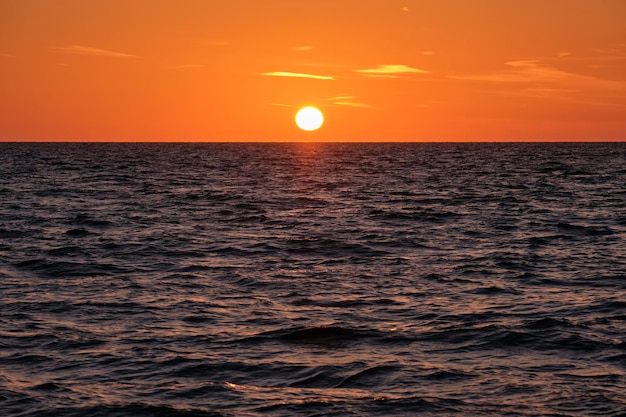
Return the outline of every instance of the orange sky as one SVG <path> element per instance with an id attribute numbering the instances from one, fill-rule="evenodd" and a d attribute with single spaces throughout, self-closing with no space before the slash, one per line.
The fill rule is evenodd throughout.
<path id="1" fill-rule="evenodd" d="M 301 141 L 549 141 L 626 140 L 626 0 L 331 0 L 305 1 L 283 0 L 0 0 L 0 141 Z M 313 104 L 325 112 L 326 124 L 317 132 L 300 132 L 292 121 L 297 108 Z"/>

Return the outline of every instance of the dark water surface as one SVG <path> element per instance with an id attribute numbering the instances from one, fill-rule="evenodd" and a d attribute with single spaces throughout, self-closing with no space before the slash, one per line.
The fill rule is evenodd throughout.
<path id="1" fill-rule="evenodd" d="M 626 409 L 626 144 L 4 144 L 0 144 L 0 415 L 5 416 L 471 416 L 625 416 Z"/>

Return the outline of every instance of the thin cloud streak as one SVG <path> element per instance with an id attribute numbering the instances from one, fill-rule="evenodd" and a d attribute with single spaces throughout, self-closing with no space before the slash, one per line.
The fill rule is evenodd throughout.
<path id="1" fill-rule="evenodd" d="M 89 47 L 77 45 L 68 45 L 70 46 L 58 47 L 51 48 L 56 51 L 61 53 L 82 55 L 97 56 L 101 56 L 123 58 L 139 58 L 135 55 L 128 54 L 97 48 Z"/>
<path id="2" fill-rule="evenodd" d="M 344 95 L 339 95 L 341 96 L 337 96 L 328 98 L 329 101 L 338 101 L 349 100 L 353 100 L 357 98 L 356 96 Z"/>
<path id="3" fill-rule="evenodd" d="M 300 78 L 304 78 L 322 80 L 335 80 L 335 78 L 331 76 L 318 75 L 312 74 L 299 73 L 287 72 L 277 71 L 279 72 L 271 72 L 261 73 L 260 75 L 264 76 L 273 77 L 277 77 Z"/>
<path id="4" fill-rule="evenodd" d="M 310 46 L 292 46 L 294 47 L 290 47 L 289 49 L 296 52 L 305 52 L 310 50 L 314 47 Z"/>
<path id="5" fill-rule="evenodd" d="M 609 80 L 587 75 L 564 71 L 537 60 L 517 60 L 504 63 L 512 69 L 494 72 L 488 74 L 450 77 L 452 79 L 491 83 L 495 85 L 501 84 L 502 88 L 494 93 L 524 97 L 541 100 L 549 100 L 593 106 L 625 107 L 626 81 Z M 567 57 L 558 59 L 567 59 Z"/>
<path id="6" fill-rule="evenodd" d="M 397 78 L 401 75 L 414 74 L 425 74 L 430 72 L 428 71 L 404 65 L 394 64 L 387 64 L 385 65 L 378 65 L 376 68 L 362 69 L 355 70 L 355 72 L 362 74 L 366 76 L 374 77 L 389 78 Z"/>
<path id="7" fill-rule="evenodd" d="M 504 63 L 511 68 L 510 70 L 495 72 L 489 74 L 449 77 L 454 79 L 492 82 L 507 83 L 527 83 L 544 82 L 576 89 L 587 88 L 605 90 L 626 90 L 626 82 L 609 80 L 599 78 L 591 76 L 568 72 L 564 71 L 552 66 L 541 63 L 539 60 L 517 60 Z"/>
<path id="8" fill-rule="evenodd" d="M 378 107 L 368 104 L 356 101 L 359 98 L 355 96 L 349 96 L 340 96 L 332 97 L 327 99 L 332 105 L 352 107 L 359 108 L 377 110 L 381 110 Z"/>
<path id="9" fill-rule="evenodd" d="M 380 110 L 380 108 L 375 106 L 364 103 L 355 102 L 343 101 L 338 101 L 330 103 L 337 106 L 343 106 L 359 108 L 375 110 Z"/>
<path id="10" fill-rule="evenodd" d="M 269 105 L 279 107 L 296 108 L 299 106 L 287 104 L 281 103 L 270 102 Z"/>

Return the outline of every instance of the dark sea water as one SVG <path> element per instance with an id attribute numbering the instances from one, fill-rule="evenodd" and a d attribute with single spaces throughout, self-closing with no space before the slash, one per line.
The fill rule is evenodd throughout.
<path id="1" fill-rule="evenodd" d="M 533 416 L 626 416 L 626 144 L 4 144 L 0 144 L 0 415 L 5 416 Z"/>

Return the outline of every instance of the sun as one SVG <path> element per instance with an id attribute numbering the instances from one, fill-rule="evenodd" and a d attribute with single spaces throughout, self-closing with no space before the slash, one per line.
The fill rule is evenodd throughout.
<path id="1" fill-rule="evenodd" d="M 308 106 L 299 110 L 296 115 L 295 118 L 296 125 L 301 129 L 307 131 L 313 131 L 319 129 L 322 125 L 324 121 L 324 116 L 322 112 L 318 109 L 312 106 Z"/>

